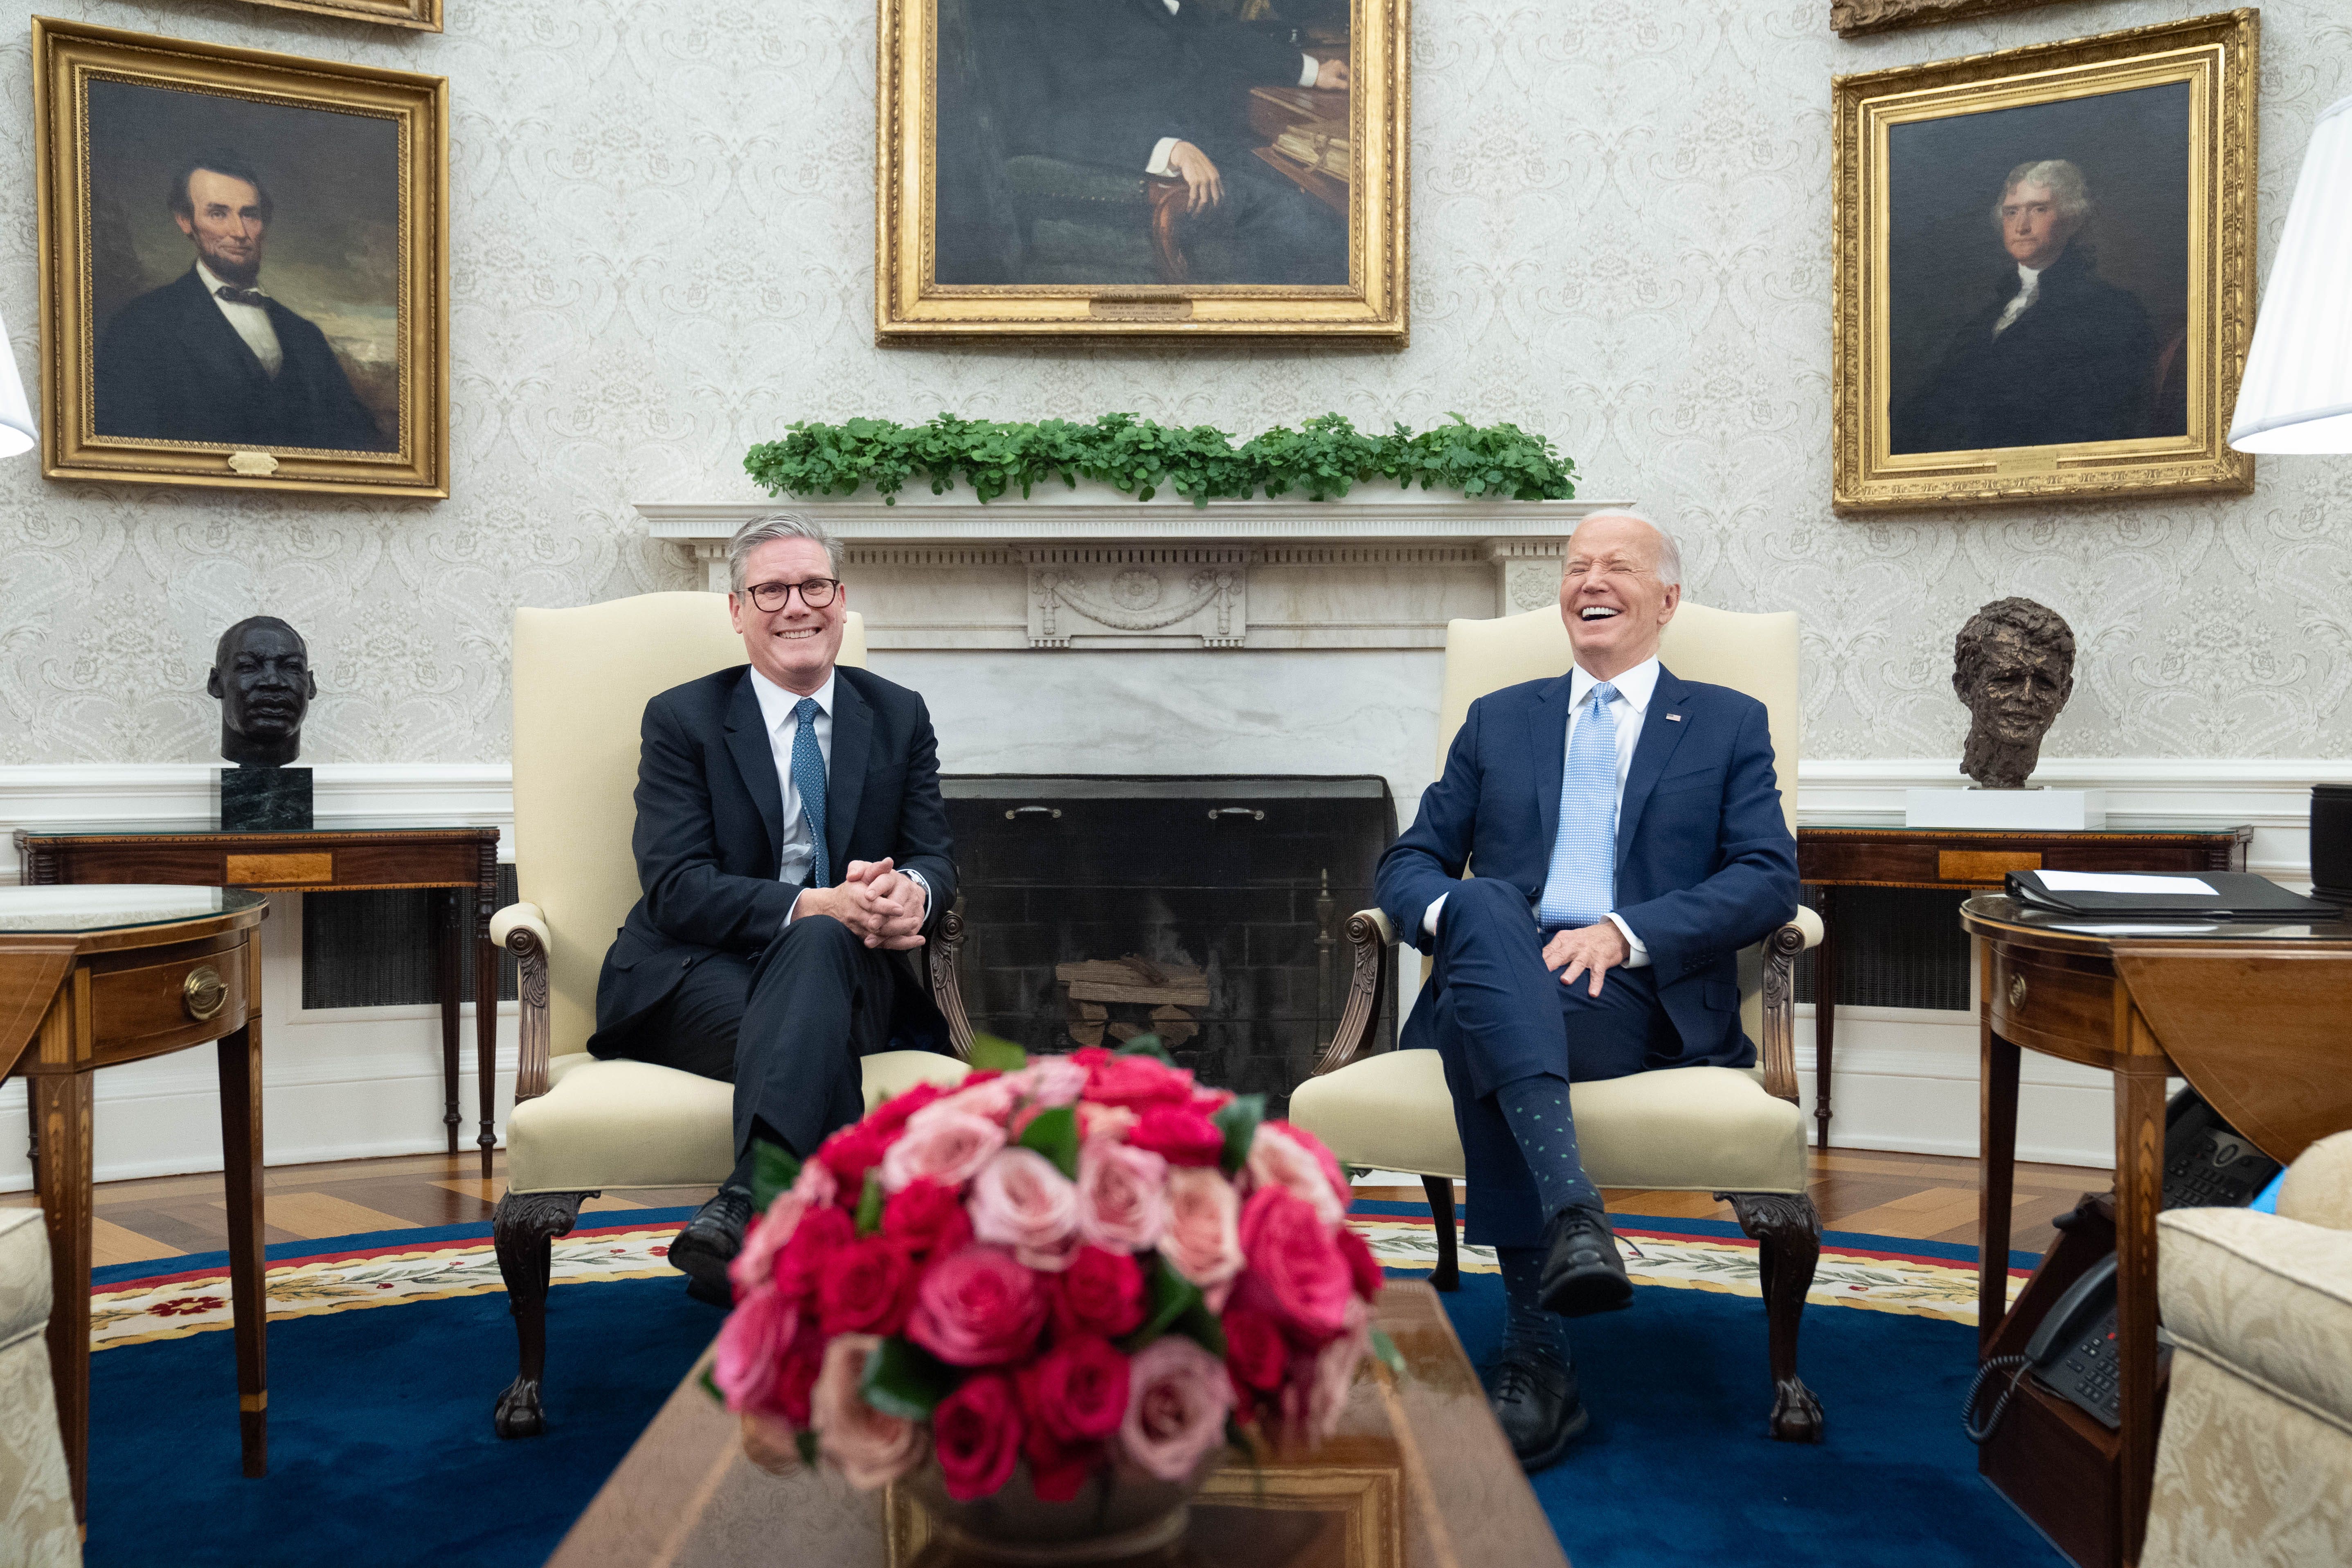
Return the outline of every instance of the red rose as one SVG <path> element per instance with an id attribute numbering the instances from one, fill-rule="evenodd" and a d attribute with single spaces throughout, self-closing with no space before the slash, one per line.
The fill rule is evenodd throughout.
<path id="1" fill-rule="evenodd" d="M 900 1332 L 912 1304 L 916 1268 L 904 1247 L 885 1236 L 856 1240 L 834 1253 L 819 1279 L 816 1293 L 822 1325 L 827 1336 L 846 1332 L 866 1332 L 887 1337 Z"/>
<path id="2" fill-rule="evenodd" d="M 1351 1271 L 1329 1227 L 1310 1204 L 1283 1188 L 1268 1186 L 1255 1192 L 1243 1207 L 1239 1231 L 1248 1267 L 1238 1281 L 1242 1303 L 1270 1311 L 1293 1338 L 1318 1345 L 1343 1331 L 1352 1290 Z"/>
<path id="3" fill-rule="evenodd" d="M 1383 1270 L 1363 1237 L 1350 1226 L 1342 1225 L 1334 1236 L 1339 1250 L 1349 1266 L 1354 1292 L 1369 1302 L 1377 1299 L 1384 1281 Z"/>
<path id="4" fill-rule="evenodd" d="M 1084 1245 L 1076 1251 L 1068 1267 L 1054 1278 L 1052 1310 L 1057 1334 L 1117 1337 L 1139 1326 L 1144 1314 L 1144 1292 L 1140 1269 L 1133 1257 Z"/>
<path id="5" fill-rule="evenodd" d="M 777 1288 L 786 1298 L 799 1301 L 812 1296 L 835 1254 L 856 1240 L 854 1222 L 848 1213 L 835 1206 L 807 1212 L 777 1258 L 773 1275 Z"/>
<path id="6" fill-rule="evenodd" d="M 865 1121 L 840 1130 L 825 1140 L 815 1155 L 837 1176 L 840 1204 L 853 1209 L 861 1199 L 866 1172 L 881 1163 L 896 1129 L 885 1131 Z"/>
<path id="7" fill-rule="evenodd" d="M 1090 1068 L 1114 1058 L 1115 1053 L 1107 1047 L 1097 1046 L 1083 1047 L 1069 1054 L 1069 1059 L 1081 1066 Z"/>
<path id="8" fill-rule="evenodd" d="M 1024 1411 L 1033 1428 L 1041 1426 L 1054 1437 L 1065 1443 L 1106 1437 L 1123 1421 L 1129 1400 L 1129 1361 L 1105 1339 L 1087 1334 L 1064 1339 L 1051 1351 L 1019 1372 L 1019 1383 Z"/>
<path id="9" fill-rule="evenodd" d="M 1023 1428 L 1017 1395 L 1009 1378 L 998 1373 L 972 1376 L 934 1409 L 931 1419 L 934 1446 L 949 1496 L 958 1500 L 970 1501 L 999 1490 L 1010 1477 L 1020 1452 Z"/>
<path id="10" fill-rule="evenodd" d="M 882 1219 L 882 1234 L 894 1238 L 914 1252 L 943 1254 L 958 1250 L 971 1239 L 971 1225 L 956 1190 L 940 1182 L 920 1176 L 886 1200 Z"/>
<path id="11" fill-rule="evenodd" d="M 926 1082 L 885 1101 L 869 1113 L 857 1126 L 879 1131 L 887 1138 L 894 1135 L 917 1110 L 951 1092 L 951 1089 Z"/>
<path id="12" fill-rule="evenodd" d="M 1041 1501 L 1064 1502 L 1075 1500 L 1088 1476 L 1105 1461 L 1105 1447 L 1097 1441 L 1065 1444 L 1032 1422 L 1023 1441 L 1023 1454 L 1029 1461 L 1032 1489 Z"/>
<path id="13" fill-rule="evenodd" d="M 1125 1141 L 1131 1145 L 1161 1154 L 1172 1166 L 1213 1166 L 1218 1164 L 1224 1147 L 1224 1135 L 1195 1103 L 1153 1103 L 1143 1109 L 1136 1125 L 1127 1132 Z"/>
<path id="14" fill-rule="evenodd" d="M 825 1337 L 821 1329 L 803 1316 L 801 1331 L 783 1354 L 772 1401 L 796 1430 L 806 1430 L 810 1425 L 812 1391 L 822 1367 Z"/>
<path id="15" fill-rule="evenodd" d="M 971 1367 L 999 1364 L 1017 1359 L 1029 1350 L 1043 1327 L 1049 1303 L 1039 1276 L 1019 1263 L 1003 1248 L 974 1245 L 932 1259 L 918 1283 L 915 1307 L 907 1323 L 906 1336 L 951 1365 Z"/>
<path id="16" fill-rule="evenodd" d="M 1272 1391 L 1281 1383 L 1288 1359 L 1288 1349 L 1276 1324 L 1266 1313 L 1243 1306 L 1229 1307 L 1221 1319 L 1226 1341 L 1226 1362 L 1237 1387 L 1261 1391 Z"/>
<path id="17" fill-rule="evenodd" d="M 1091 1066 L 1084 1099 L 1101 1104 L 1139 1109 L 1153 1103 L 1184 1104 L 1191 1100 L 1193 1085 L 1192 1072 L 1171 1068 L 1152 1058 L 1140 1055 L 1113 1056 Z"/>

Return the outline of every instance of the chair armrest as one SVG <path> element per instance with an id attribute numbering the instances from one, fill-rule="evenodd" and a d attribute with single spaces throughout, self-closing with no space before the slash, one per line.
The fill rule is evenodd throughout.
<path id="1" fill-rule="evenodd" d="M 1825 928 L 1816 911 L 1801 906 L 1790 920 L 1769 934 L 1764 942 L 1761 1061 L 1766 1091 L 1790 1103 L 1800 1103 L 1794 1052 L 1795 978 L 1798 954 L 1820 942 Z"/>
<path id="2" fill-rule="evenodd" d="M 1315 1068 L 1315 1076 L 1323 1076 L 1347 1065 L 1370 1041 L 1388 987 L 1391 949 L 1396 938 L 1390 920 L 1380 909 L 1359 910 L 1349 918 L 1345 931 L 1352 958 L 1348 994 L 1333 1039 Z"/>
<path id="3" fill-rule="evenodd" d="M 957 1058 L 970 1062 L 974 1033 L 961 996 L 958 966 L 959 952 L 967 930 L 960 902 L 944 911 L 936 930 L 922 949 L 926 975 L 934 1003 L 949 1027 L 950 1043 Z"/>
<path id="4" fill-rule="evenodd" d="M 534 903 L 518 902 L 495 912 L 488 926 L 492 941 L 516 957 L 519 973 L 519 1047 L 514 1101 L 519 1104 L 547 1092 L 551 1037 L 549 982 L 550 930 L 541 909 Z"/>

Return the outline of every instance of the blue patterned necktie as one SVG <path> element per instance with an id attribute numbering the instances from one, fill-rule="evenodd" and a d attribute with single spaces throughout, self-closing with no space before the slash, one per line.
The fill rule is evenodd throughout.
<path id="1" fill-rule="evenodd" d="M 813 698 L 802 698 L 793 710 L 798 723 L 791 755 L 791 773 L 813 844 L 808 885 L 816 889 L 830 886 L 826 837 L 826 784 L 824 763 L 814 727 L 820 707 Z"/>
<path id="2" fill-rule="evenodd" d="M 1560 796 L 1557 836 L 1539 909 L 1539 924 L 1546 929 L 1586 927 L 1600 922 L 1613 907 L 1618 789 L 1615 721 L 1611 706 L 1617 694 L 1613 685 L 1602 681 L 1588 693 L 1588 707 L 1570 739 Z"/>

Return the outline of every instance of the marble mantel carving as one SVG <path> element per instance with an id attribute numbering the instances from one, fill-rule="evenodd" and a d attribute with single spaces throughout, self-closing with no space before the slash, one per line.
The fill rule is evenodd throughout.
<path id="1" fill-rule="evenodd" d="M 689 548 L 713 592 L 727 588 L 725 542 L 746 518 L 785 508 L 822 518 L 848 548 L 845 573 L 877 649 L 1180 649 L 1412 648 L 1442 647 L 1448 619 L 1489 617 L 1553 602 L 1562 544 L 1581 516 L 1628 501 L 1521 502 L 1436 496 L 1371 486 L 1337 502 L 1259 500 L 1194 506 L 1171 496 L 1139 504 L 1100 488 L 979 503 L 967 492 L 903 495 L 895 507 L 872 500 L 778 503 L 636 503 L 652 536 Z"/>

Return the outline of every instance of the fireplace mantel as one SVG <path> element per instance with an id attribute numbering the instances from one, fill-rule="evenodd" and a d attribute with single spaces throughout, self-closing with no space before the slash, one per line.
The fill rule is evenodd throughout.
<path id="1" fill-rule="evenodd" d="M 1226 500 L 1198 507 L 1170 492 L 1140 504 L 1103 485 L 1056 486 L 982 505 L 966 488 L 940 497 L 919 489 L 887 506 L 876 498 L 845 500 L 635 503 L 651 537 L 689 548 L 713 592 L 727 588 L 726 542 L 747 519 L 785 509 L 820 519 L 848 549 L 845 571 L 877 649 L 1402 648 L 1442 647 L 1446 620 L 1532 609 L 1555 598 L 1561 546 L 1582 516 L 1630 503 L 1603 500 L 1523 502 L 1435 494 L 1374 483 L 1339 501 Z"/>

